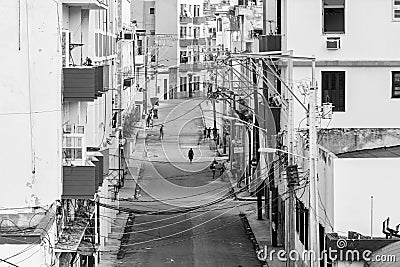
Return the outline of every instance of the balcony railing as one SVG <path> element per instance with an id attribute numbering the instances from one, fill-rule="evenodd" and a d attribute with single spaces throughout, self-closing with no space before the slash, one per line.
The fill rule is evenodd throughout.
<path id="1" fill-rule="evenodd" d="M 93 199 L 95 193 L 96 193 L 98 182 L 96 184 L 96 166 L 91 161 L 87 161 L 85 164 L 78 166 L 73 165 L 69 166 L 63 166 L 63 173 L 62 196 L 63 199 Z"/>
<path id="2" fill-rule="evenodd" d="M 263 35 L 259 40 L 259 46 L 260 52 L 279 51 L 281 51 L 281 35 Z"/>
<path id="3" fill-rule="evenodd" d="M 63 67 L 63 83 L 64 87 L 63 94 L 64 101 L 68 102 L 85 101 L 94 101 L 94 99 L 101 95 L 104 90 L 103 83 L 103 66 L 94 67 L 90 66 L 84 66 L 80 67 Z"/>
<path id="4" fill-rule="evenodd" d="M 187 63 L 184 63 L 179 65 L 179 70 L 182 72 L 192 71 L 195 72 L 200 71 L 205 69 L 204 65 L 200 63 L 195 63 L 191 64 Z"/>
<path id="5" fill-rule="evenodd" d="M 206 18 L 204 17 L 194 17 L 193 20 L 193 24 L 201 24 L 206 22 Z"/>
<path id="6" fill-rule="evenodd" d="M 206 45 L 206 38 L 199 38 L 195 39 L 180 39 L 179 42 L 181 47 L 186 47 L 192 45 Z"/>
<path id="7" fill-rule="evenodd" d="M 108 170 L 108 164 L 104 161 L 109 159 L 106 158 L 103 153 L 97 151 L 95 152 L 87 152 L 88 156 L 88 160 L 81 161 L 78 165 L 76 160 L 68 165 L 63 165 L 63 170 L 62 199 L 93 199 L 94 195 L 103 182 L 105 166 Z"/>
<path id="8" fill-rule="evenodd" d="M 193 22 L 193 18 L 190 17 L 180 16 L 180 22 L 181 24 L 185 24 L 192 23 Z"/>

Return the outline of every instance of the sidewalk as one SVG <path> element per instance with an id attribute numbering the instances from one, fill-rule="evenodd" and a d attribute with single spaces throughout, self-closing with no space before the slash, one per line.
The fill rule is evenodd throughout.
<path id="1" fill-rule="evenodd" d="M 118 198 L 122 199 L 131 198 L 134 196 L 136 185 L 141 176 L 141 172 L 143 161 L 134 159 L 142 159 L 145 153 L 145 132 L 143 128 L 141 128 L 143 122 L 140 122 L 134 138 L 128 139 L 125 148 L 128 148 L 125 155 L 126 161 L 128 168 L 128 172 L 125 176 L 124 186 L 120 189 Z M 99 265 L 101 267 L 117 266 L 118 261 L 117 256 L 121 241 L 128 218 L 129 214 L 124 212 L 118 213 L 113 222 L 112 232 L 108 234 L 107 242 L 103 250 L 112 252 L 101 253 L 101 259 Z M 134 146 L 130 146 L 130 142 L 134 142 Z M 131 152 L 129 148 L 135 148 Z"/>

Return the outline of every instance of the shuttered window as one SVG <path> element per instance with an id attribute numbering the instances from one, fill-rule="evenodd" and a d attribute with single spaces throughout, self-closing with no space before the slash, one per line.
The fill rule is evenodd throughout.
<path id="1" fill-rule="evenodd" d="M 400 71 L 393 71 L 392 74 L 392 98 L 400 98 Z"/>
<path id="2" fill-rule="evenodd" d="M 345 71 L 322 71 L 322 103 L 332 103 L 334 107 L 332 111 L 341 112 L 345 111 Z"/>
<path id="3" fill-rule="evenodd" d="M 393 20 L 398 21 L 400 21 L 400 0 L 393 0 Z"/>

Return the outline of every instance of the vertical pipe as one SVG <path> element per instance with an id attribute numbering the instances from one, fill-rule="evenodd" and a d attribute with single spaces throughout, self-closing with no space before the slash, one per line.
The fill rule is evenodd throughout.
<path id="1" fill-rule="evenodd" d="M 235 95 L 233 89 L 233 69 L 232 71 L 233 65 L 233 60 L 231 57 L 230 61 L 229 70 L 229 90 L 231 94 L 233 97 L 232 101 L 231 99 L 230 116 L 233 117 L 234 115 Z M 232 120 L 230 120 L 230 142 L 229 146 L 230 150 L 229 152 L 230 166 L 231 173 L 232 171 L 234 157 L 234 153 L 233 140 L 235 140 L 235 134 L 234 125 L 234 121 Z"/>
<path id="2" fill-rule="evenodd" d="M 319 215 L 318 200 L 317 202 L 318 196 L 317 171 L 317 155 L 318 151 L 317 146 L 316 114 L 316 69 L 315 58 L 312 61 L 312 86 L 310 90 L 309 99 L 309 116 L 310 120 L 309 131 L 310 162 L 310 210 L 309 214 L 310 226 L 310 248 L 315 254 L 315 258 L 311 262 L 311 267 L 319 266 L 319 261 L 318 263 L 319 255 L 319 237 L 318 233 L 319 223 Z"/>
<path id="3" fill-rule="evenodd" d="M 375 197 L 371 196 L 371 209 L 370 213 L 371 211 L 370 217 L 371 215 L 370 220 L 370 235 L 372 240 L 373 236 L 373 198 Z"/>
<path id="4" fill-rule="evenodd" d="M 287 227 L 287 234 L 286 232 L 288 248 L 288 253 L 295 250 L 295 211 L 294 207 L 295 203 L 295 193 L 294 186 L 292 183 L 288 185 L 289 197 L 287 213 L 286 218 L 288 218 Z M 289 92 L 288 119 L 287 126 L 288 132 L 288 164 L 290 165 L 294 164 L 294 159 L 293 155 L 294 151 L 294 109 L 293 96 Z M 287 78 L 288 86 L 292 88 L 293 72 L 293 60 L 290 58 L 288 61 Z M 288 262 L 290 267 L 295 266 L 292 260 Z M 289 51 L 289 55 L 293 57 L 293 51 Z"/>
<path id="5" fill-rule="evenodd" d="M 143 111 L 147 116 L 147 105 L 148 91 L 147 93 L 148 88 L 147 84 L 148 66 L 147 67 L 148 61 L 148 44 L 147 35 L 145 35 L 144 38 L 144 83 L 143 102 Z"/>

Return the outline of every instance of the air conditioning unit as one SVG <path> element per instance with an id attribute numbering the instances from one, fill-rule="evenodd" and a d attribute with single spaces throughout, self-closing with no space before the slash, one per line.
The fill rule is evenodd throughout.
<path id="1" fill-rule="evenodd" d="M 323 103 L 322 106 L 322 119 L 332 119 L 333 108 L 333 104 L 331 103 Z"/>
<path id="2" fill-rule="evenodd" d="M 326 48 L 329 50 L 336 50 L 340 49 L 341 45 L 340 44 L 340 37 L 327 37 L 326 42 Z"/>

